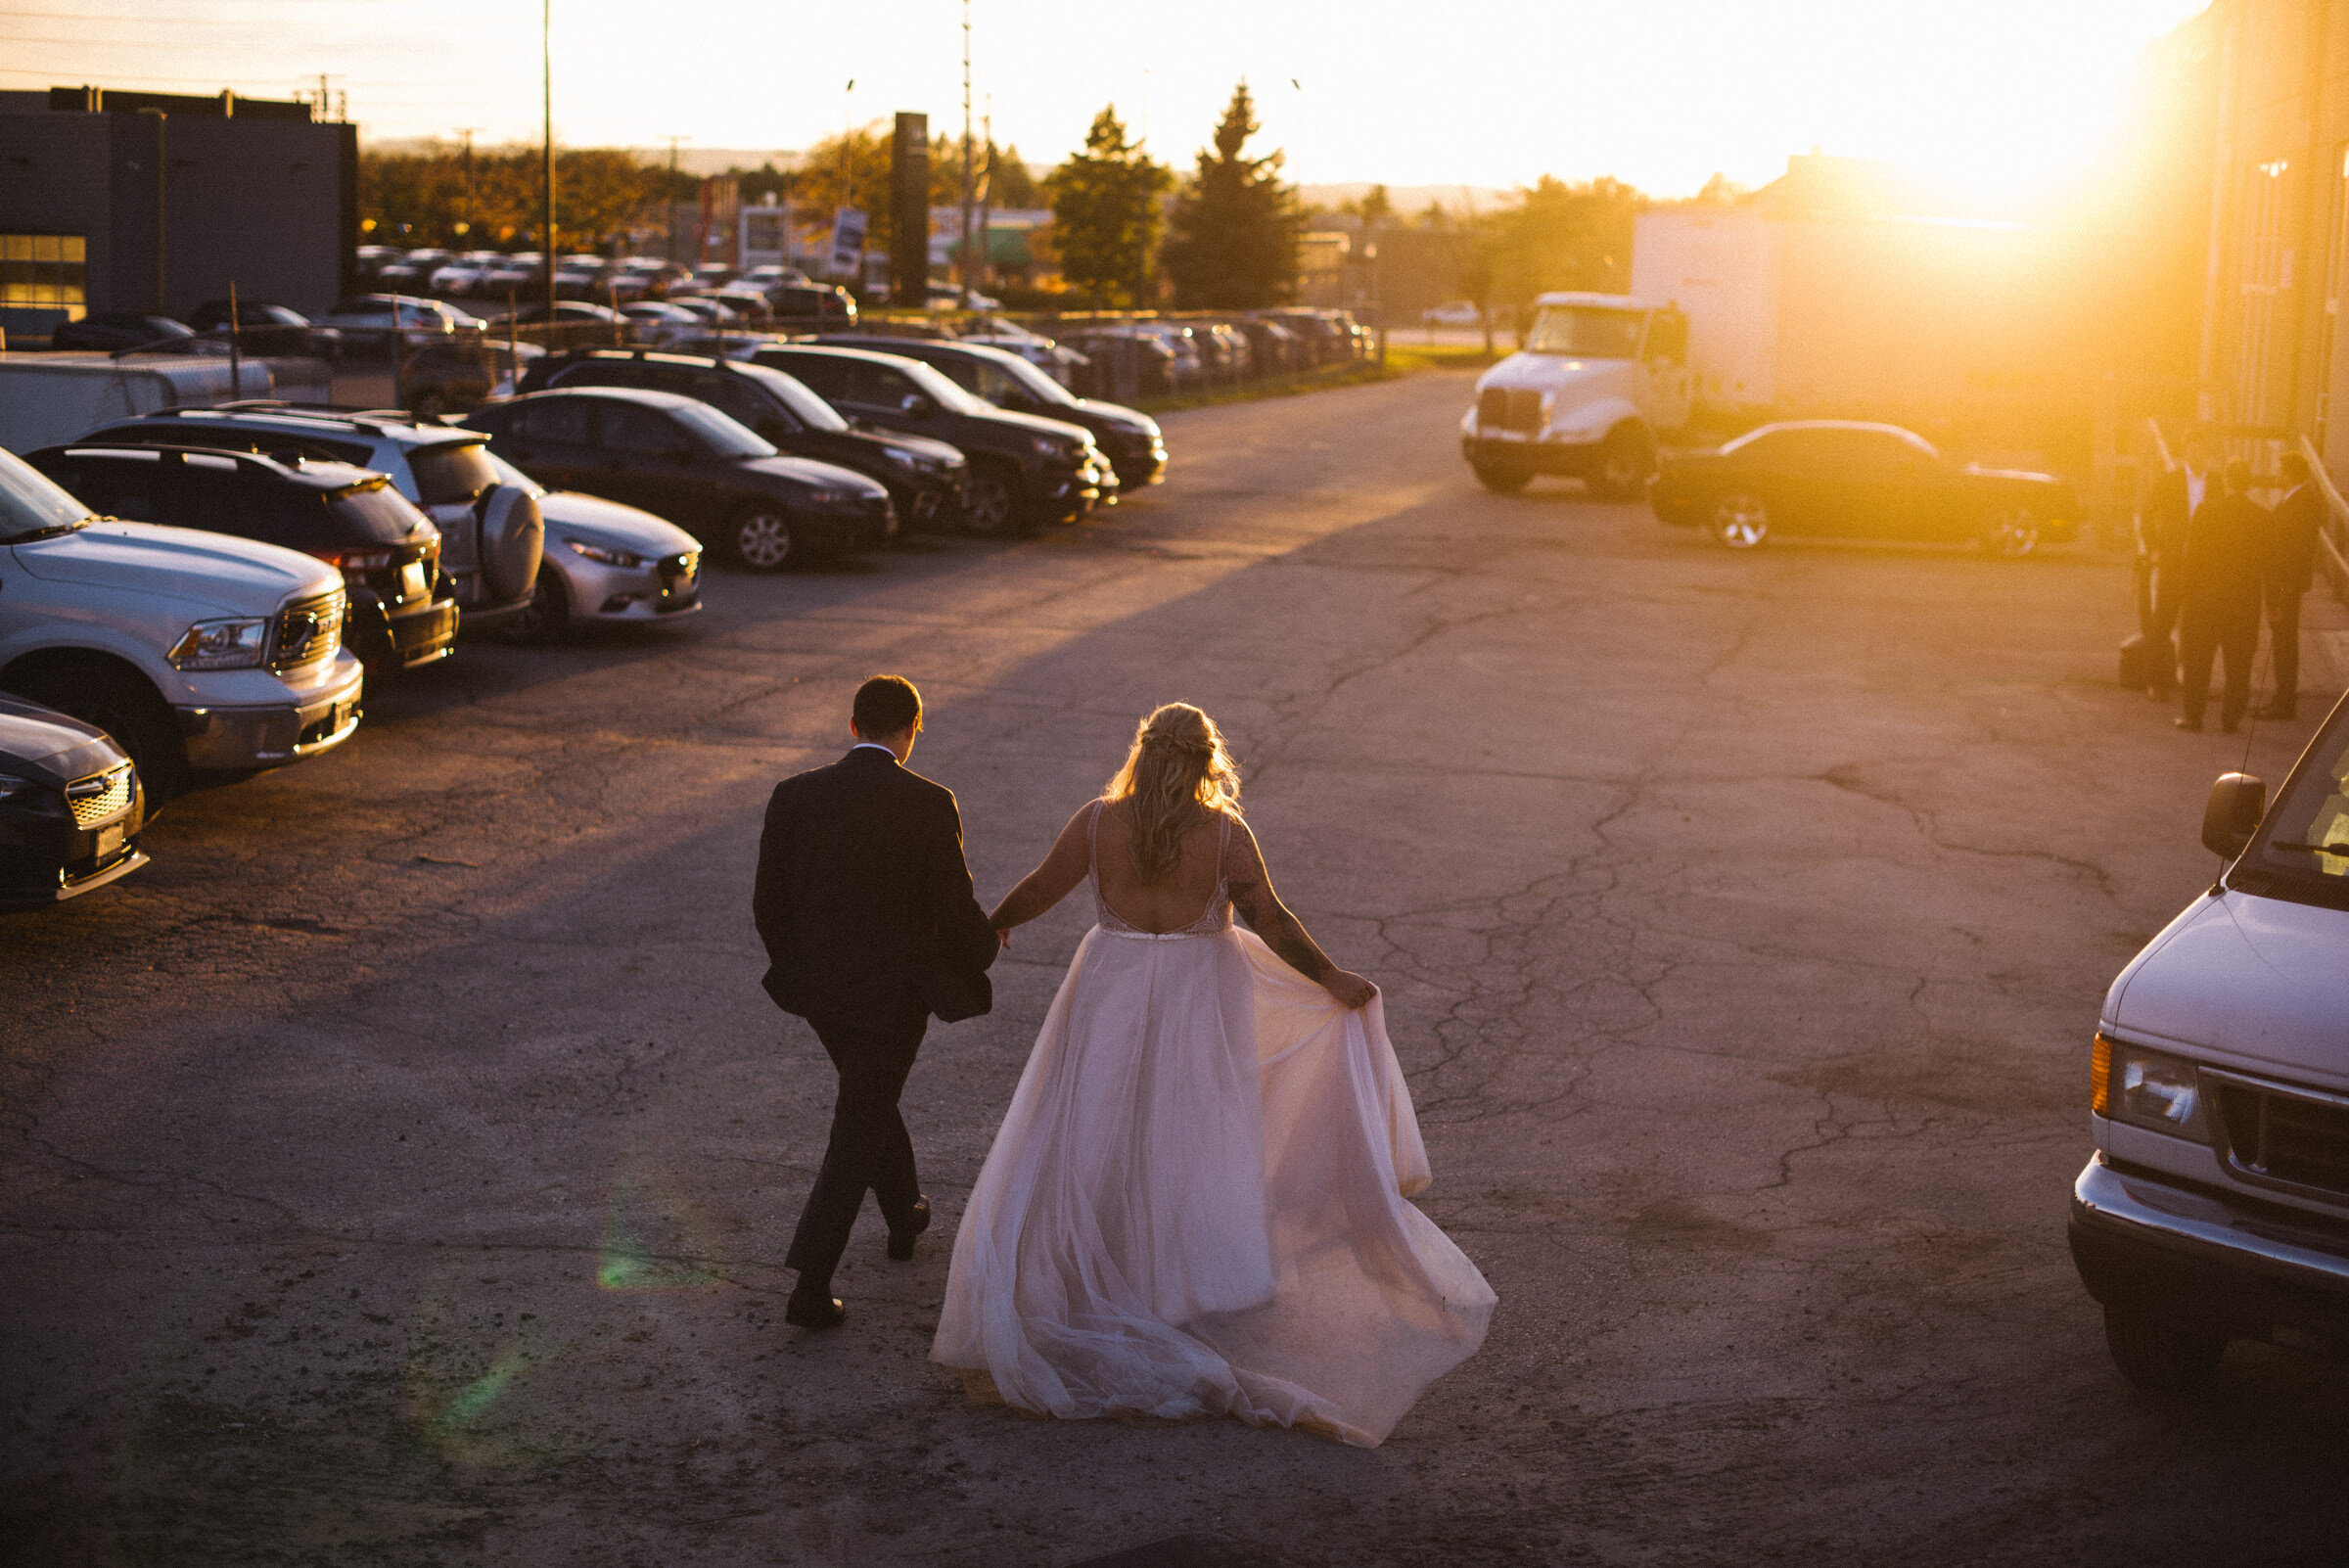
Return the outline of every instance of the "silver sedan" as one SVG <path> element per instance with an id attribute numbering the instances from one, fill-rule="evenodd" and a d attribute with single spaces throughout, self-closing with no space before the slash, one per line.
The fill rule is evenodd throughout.
<path id="1" fill-rule="evenodd" d="M 490 460 L 506 483 L 522 485 L 537 498 L 545 529 L 543 555 L 530 609 L 503 628 L 510 641 L 556 642 L 572 629 L 588 624 L 674 623 L 701 611 L 700 541 L 668 521 L 632 506 L 576 492 L 548 491 L 491 452 Z"/>

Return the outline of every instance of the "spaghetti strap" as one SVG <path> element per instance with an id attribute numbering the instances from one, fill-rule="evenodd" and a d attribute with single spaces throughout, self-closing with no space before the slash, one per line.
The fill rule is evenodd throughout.
<path id="1" fill-rule="evenodd" d="M 1228 811 L 1219 811 L 1221 822 L 1217 866 L 1219 895 L 1227 882 L 1226 870 L 1231 821 Z"/>

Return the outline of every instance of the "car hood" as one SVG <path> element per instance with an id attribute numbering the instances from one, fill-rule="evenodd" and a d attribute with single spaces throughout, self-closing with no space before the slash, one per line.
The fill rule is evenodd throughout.
<path id="1" fill-rule="evenodd" d="M 906 450 L 950 468 L 963 466 L 966 460 L 960 449 L 944 440 L 893 430 L 852 429 L 843 432 L 824 432 L 827 437 L 848 438 L 876 447 Z"/>
<path id="2" fill-rule="evenodd" d="M 1489 388 L 1523 389 L 1545 392 L 1572 390 L 1594 392 L 1629 382 L 1636 362 L 1629 359 L 1580 358 L 1564 355 L 1520 351 L 1490 367 L 1477 381 L 1478 392 Z"/>
<path id="3" fill-rule="evenodd" d="M 126 757 L 101 729 L 35 704 L 0 694 L 0 770 L 30 774 L 58 787 L 126 761 Z"/>
<path id="4" fill-rule="evenodd" d="M 182 603 L 200 614 L 260 616 L 274 613 L 289 597 L 341 585 L 341 576 L 327 564 L 291 549 L 202 530 L 148 524 L 106 521 L 68 534 L 13 546 L 16 558 L 28 574 L 42 579 L 141 594 Z"/>
<path id="5" fill-rule="evenodd" d="M 997 408 L 990 404 L 986 416 L 1028 428 L 1039 435 L 1051 435 L 1065 439 L 1091 442 L 1092 433 L 1081 425 L 1051 418 Z"/>
<path id="6" fill-rule="evenodd" d="M 550 491 L 536 497 L 547 533 L 623 549 L 633 553 L 656 558 L 702 549 L 698 540 L 684 530 L 657 515 L 629 505 L 577 492 Z"/>
<path id="7" fill-rule="evenodd" d="M 2104 1023 L 2130 1038 L 2153 1045 L 2172 1044 L 2205 1058 L 2349 1090 L 2349 1010 L 2339 979 L 2342 956 L 2349 947 L 2349 912 L 2229 891 L 2199 899 L 2139 954 L 2112 985 L 2103 1009 Z"/>
<path id="8" fill-rule="evenodd" d="M 751 473 L 808 486 L 841 489 L 865 496 L 887 496 L 886 488 L 865 475 L 843 466 L 805 457 L 779 455 L 771 457 L 745 459 L 737 466 Z"/>
<path id="9" fill-rule="evenodd" d="M 1130 430 L 1137 434 L 1152 435 L 1160 434 L 1161 428 L 1152 417 L 1126 406 L 1090 398 L 1081 398 L 1078 403 L 1081 409 L 1117 427 Z"/>

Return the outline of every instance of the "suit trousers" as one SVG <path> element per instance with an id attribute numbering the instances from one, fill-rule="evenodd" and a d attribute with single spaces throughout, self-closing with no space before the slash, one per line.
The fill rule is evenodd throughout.
<path id="1" fill-rule="evenodd" d="M 2223 652 L 2225 663 L 2221 715 L 2222 726 L 2231 729 L 2238 724 L 2249 704 L 2252 665 L 2258 647 L 2260 621 L 2255 609 L 2250 614 L 2212 616 L 2188 609 L 2181 618 L 2180 629 L 2183 671 L 2182 681 L 2183 716 L 2200 723 L 2207 704 L 2214 655 Z"/>
<path id="2" fill-rule="evenodd" d="M 2266 609 L 2271 638 L 2276 703 L 2280 709 L 2289 709 L 2295 704 L 2299 669 L 2299 632 L 2301 593 L 2284 593 L 2272 588 L 2268 592 Z"/>
<path id="3" fill-rule="evenodd" d="M 786 1267 L 799 1270 L 806 1282 L 828 1280 L 846 1248 L 866 1192 L 873 1191 L 884 1219 L 897 1228 L 909 1219 L 919 1190 L 912 1145 L 897 1104 L 927 1028 L 928 1014 L 920 1002 L 910 1000 L 857 1017 L 809 1020 L 839 1075 L 839 1089 L 826 1152 L 787 1254 Z"/>
<path id="4" fill-rule="evenodd" d="M 2140 622 L 2142 631 L 2156 644 L 2155 657 L 2157 671 L 2154 688 L 2157 693 L 2166 694 L 2174 684 L 2177 645 L 2172 636 L 2180 630 L 2184 564 L 2172 556 L 2155 556 L 2148 562 L 2141 589 Z"/>

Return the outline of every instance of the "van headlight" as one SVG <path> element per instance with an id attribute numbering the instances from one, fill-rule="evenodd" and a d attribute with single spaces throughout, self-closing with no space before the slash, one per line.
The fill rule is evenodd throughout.
<path id="1" fill-rule="evenodd" d="M 211 621 L 194 623 L 166 656 L 173 668 L 184 670 L 214 670 L 253 668 L 260 664 L 267 640 L 269 622 L 266 618 Z"/>
<path id="2" fill-rule="evenodd" d="M 2096 1114 L 2122 1123 L 2200 1142 L 2209 1142 L 2208 1117 L 2194 1063 L 2182 1057 L 2134 1045 L 2100 1033 L 2096 1037 L 2092 1056 L 2092 1107 Z"/>

